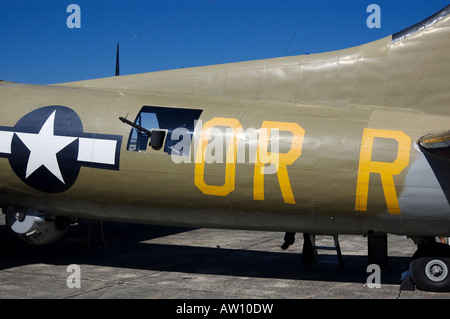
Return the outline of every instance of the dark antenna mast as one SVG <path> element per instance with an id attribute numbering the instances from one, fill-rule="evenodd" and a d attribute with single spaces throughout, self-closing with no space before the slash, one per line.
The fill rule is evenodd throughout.
<path id="1" fill-rule="evenodd" d="M 115 76 L 119 76 L 120 75 L 119 64 L 119 43 L 117 43 L 116 61 Z"/>

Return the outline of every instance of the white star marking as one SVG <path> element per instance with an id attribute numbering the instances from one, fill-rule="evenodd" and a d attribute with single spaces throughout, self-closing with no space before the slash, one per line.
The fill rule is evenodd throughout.
<path id="1" fill-rule="evenodd" d="M 77 139 L 77 137 L 55 136 L 54 133 L 55 110 L 49 117 L 43 125 L 38 134 L 24 133 L 16 133 L 21 140 L 30 151 L 31 152 L 28 161 L 26 171 L 26 178 L 27 178 L 42 166 L 46 167 L 49 171 L 63 183 L 66 184 L 62 176 L 56 155 L 60 151 Z"/>

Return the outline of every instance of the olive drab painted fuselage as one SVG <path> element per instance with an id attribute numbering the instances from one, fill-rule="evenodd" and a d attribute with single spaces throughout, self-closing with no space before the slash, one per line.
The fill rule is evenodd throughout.
<path id="1" fill-rule="evenodd" d="M 0 82 L 0 102 L 2 109 L 0 124 L 0 204 L 28 206 L 55 215 L 170 225 L 303 232 L 326 234 L 365 234 L 370 230 L 418 236 L 450 236 L 449 183 L 441 169 L 445 164 L 436 166 L 417 141 L 428 134 L 449 131 L 450 99 L 449 17 L 445 16 L 427 28 L 400 38 L 396 35 L 358 47 L 321 54 L 256 61 L 85 81 L 48 86 Z M 158 148 L 148 144 L 156 135 L 152 130 L 163 132 L 164 139 Z M 119 118 L 126 119 L 145 131 L 130 126 Z"/>

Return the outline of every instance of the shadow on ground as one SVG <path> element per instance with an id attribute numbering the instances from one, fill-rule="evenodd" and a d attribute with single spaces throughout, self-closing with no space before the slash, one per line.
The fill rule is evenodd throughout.
<path id="1" fill-rule="evenodd" d="M 25 265 L 40 263 L 54 265 L 85 264 L 99 266 L 172 272 L 229 276 L 250 277 L 319 281 L 365 283 L 369 274 L 366 272 L 367 264 L 367 256 L 351 255 L 343 255 L 344 267 L 340 268 L 338 264 L 320 264 L 317 270 L 306 270 L 301 263 L 301 254 L 291 250 L 275 252 L 269 252 L 246 249 L 232 249 L 201 247 L 178 244 L 168 244 L 144 243 L 151 239 L 192 231 L 194 229 L 118 223 L 104 223 L 107 240 L 106 249 L 102 248 L 99 232 L 95 232 L 90 241 L 94 243 L 88 252 L 85 241 L 79 239 L 85 237 L 85 233 L 79 234 L 79 229 L 71 228 L 65 241 L 46 246 L 31 246 L 18 241 L 11 234 L 7 232 L 4 226 L 0 226 L 0 269 L 7 269 Z M 382 284 L 400 284 L 400 274 L 408 268 L 410 257 L 390 257 L 388 269 L 383 270 Z M 330 259 L 336 256 L 324 256 Z"/>

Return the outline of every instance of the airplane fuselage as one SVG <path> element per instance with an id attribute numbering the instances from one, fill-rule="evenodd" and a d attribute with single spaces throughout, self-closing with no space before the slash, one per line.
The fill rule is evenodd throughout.
<path id="1" fill-rule="evenodd" d="M 251 99 L 221 98 L 167 93 L 143 94 L 137 92 L 57 87 L 47 87 L 44 94 L 41 86 L 12 84 L 4 82 L 0 87 L 2 109 L 0 158 L 0 201 L 2 206 L 24 205 L 55 215 L 169 225 L 321 233 L 365 234 L 370 230 L 421 236 L 450 236 L 449 201 L 417 143 L 432 122 L 434 131 L 447 130 L 449 118 L 445 116 L 424 115 L 412 110 L 360 105 L 325 106 Z M 159 128 L 167 131 L 165 145 L 171 139 L 171 147 L 138 149 L 134 129 L 120 121 L 119 116 L 134 120 L 144 110 L 159 120 Z M 165 110 L 181 110 L 198 110 L 191 123 L 180 128 L 183 134 L 175 134 L 177 121 L 164 128 Z M 61 143 L 58 148 L 49 147 L 55 141 Z M 182 156 L 176 151 L 184 147 Z"/>
<path id="2" fill-rule="evenodd" d="M 411 27 L 380 40 L 339 51 L 113 77 L 50 85 L 28 85 L 0 81 L 0 202 L 7 226 L 23 241 L 39 246 L 62 239 L 75 217 L 82 218 L 176 226 L 261 230 L 287 232 L 283 247 L 289 246 L 295 232 L 318 234 L 367 234 L 369 261 L 384 264 L 387 257 L 387 233 L 410 236 L 418 247 L 410 264 L 410 280 L 421 289 L 435 291 L 450 291 L 450 246 L 436 242 L 436 237 L 450 237 L 450 80 L 449 45 L 450 5 L 432 16 Z M 313 237 L 304 236 L 304 248 L 313 250 Z"/>

